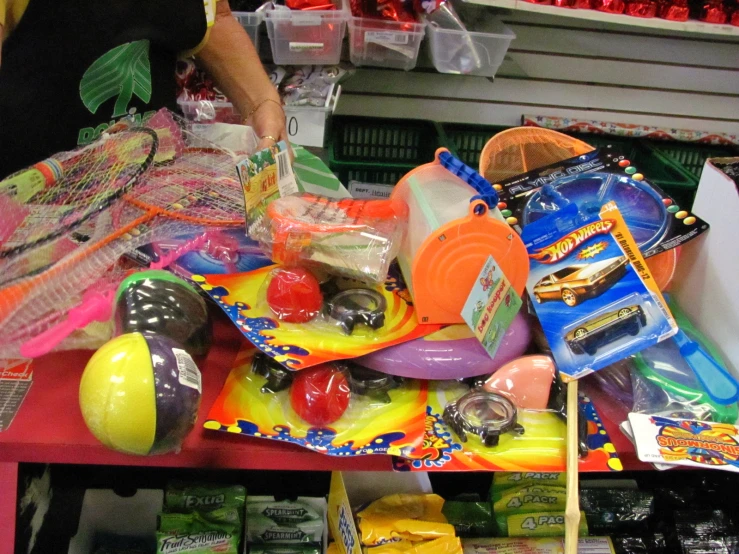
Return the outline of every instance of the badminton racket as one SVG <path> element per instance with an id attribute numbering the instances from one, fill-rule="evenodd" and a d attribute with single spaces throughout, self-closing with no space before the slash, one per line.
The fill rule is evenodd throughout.
<path id="1" fill-rule="evenodd" d="M 154 131 L 145 127 L 134 127 L 103 135 L 99 140 L 78 150 L 57 155 L 0 181 L 0 207 L 3 211 L 4 221 L 0 229 L 0 260 L 11 258 L 62 237 L 101 211 L 130 191 L 142 174 L 149 168 L 157 152 L 158 138 Z"/>
<path id="2" fill-rule="evenodd" d="M 212 226 L 224 227 L 244 225 L 244 205 L 243 194 L 232 156 L 225 151 L 212 148 L 188 148 L 173 163 L 149 169 L 132 192 L 122 196 L 115 210 L 127 212 L 113 226 L 110 234 L 71 253 L 42 272 L 17 280 L 0 290 L 0 326 L 11 318 L 31 295 L 52 297 L 62 294 L 69 287 L 79 290 L 79 281 L 96 265 L 108 266 L 129 249 L 151 242 L 151 232 L 169 224 L 169 232 L 160 234 L 169 236 L 186 226 L 197 226 L 205 228 Z M 150 237 L 144 243 L 140 238 L 145 235 Z"/>

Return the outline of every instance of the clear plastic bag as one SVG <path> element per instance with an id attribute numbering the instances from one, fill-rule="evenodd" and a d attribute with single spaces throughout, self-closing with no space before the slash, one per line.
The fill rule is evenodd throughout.
<path id="1" fill-rule="evenodd" d="M 294 373 L 265 355 L 252 349 L 239 355 L 242 364 L 233 369 L 220 395 L 209 413 L 206 428 L 240 433 L 245 435 L 291 443 L 334 456 L 350 456 L 374 454 L 409 455 L 422 444 L 424 431 L 423 415 L 426 407 L 427 390 L 425 381 L 402 379 L 381 374 L 350 362 L 323 364 Z"/>
<path id="2" fill-rule="evenodd" d="M 265 252 L 274 262 L 289 265 L 304 265 L 369 283 L 379 284 L 386 280 L 390 264 L 397 255 L 402 240 L 404 227 L 402 218 L 394 211 L 391 202 L 382 200 L 338 200 L 307 194 L 280 197 L 269 203 L 263 216 L 250 227 L 249 234 L 258 241 Z"/>

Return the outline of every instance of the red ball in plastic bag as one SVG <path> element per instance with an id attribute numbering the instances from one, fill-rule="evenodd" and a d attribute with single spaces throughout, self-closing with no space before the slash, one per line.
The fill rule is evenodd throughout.
<path id="1" fill-rule="evenodd" d="M 291 407 L 303 420 L 314 426 L 323 426 L 334 422 L 340 418 L 348 407 L 350 398 L 350 389 L 347 379 L 340 370 L 328 364 L 324 364 L 316 367 L 300 371 L 295 377 L 290 392 Z"/>
<path id="2" fill-rule="evenodd" d="M 323 297 L 318 280 L 311 272 L 303 267 L 277 269 L 273 274 L 267 289 L 267 302 L 270 308 L 280 320 L 290 323 L 305 323 L 311 320 L 320 313 L 323 303 Z"/>

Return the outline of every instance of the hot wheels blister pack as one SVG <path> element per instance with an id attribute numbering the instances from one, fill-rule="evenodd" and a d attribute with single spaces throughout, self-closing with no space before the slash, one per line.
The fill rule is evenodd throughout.
<path id="1" fill-rule="evenodd" d="M 531 261 L 531 270 L 527 288 L 559 369 L 564 379 L 581 377 L 617 361 L 675 334 L 677 326 L 616 204 L 609 201 L 597 211 L 572 204 L 527 226 L 522 233 Z"/>

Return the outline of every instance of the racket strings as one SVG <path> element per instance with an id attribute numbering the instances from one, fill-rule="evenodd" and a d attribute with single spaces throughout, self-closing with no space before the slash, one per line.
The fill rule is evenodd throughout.
<path id="1" fill-rule="evenodd" d="M 157 142 L 156 133 L 146 128 L 132 128 L 105 136 L 94 143 L 77 151 L 62 154 L 39 163 L 0 182 L 0 194 L 7 219 L 17 219 L 13 229 L 6 228 L 4 235 L 0 237 L 0 259 L 8 259 L 33 249 L 46 242 L 52 241 L 106 208 L 135 185 L 138 177 L 148 168 L 156 152 Z"/>
<path id="2" fill-rule="evenodd" d="M 65 313 L 73 306 L 81 291 L 87 290 L 124 256 L 147 244 L 180 236 L 199 235 L 214 226 L 228 228 L 244 225 L 244 199 L 234 160 L 230 153 L 198 138 L 184 129 L 174 142 L 185 146 L 167 149 L 166 142 L 157 161 L 136 177 L 135 186 L 127 188 L 120 199 L 89 217 L 63 236 L 49 244 L 47 256 L 37 256 L 42 250 L 37 246 L 25 261 L 20 257 L 12 272 L 4 273 L 10 259 L 0 259 L 0 329 L 7 333 L 20 333 L 34 322 L 53 315 L 53 309 Z M 0 349 L 4 341 L 0 335 Z"/>
<path id="3" fill-rule="evenodd" d="M 182 156 L 169 165 L 154 168 L 147 173 L 140 188 L 125 198 L 130 203 L 146 210 L 151 210 L 164 217 L 202 225 L 235 226 L 244 224 L 245 218 L 243 193 L 232 157 L 226 153 L 218 153 L 194 149 L 185 151 Z"/>

